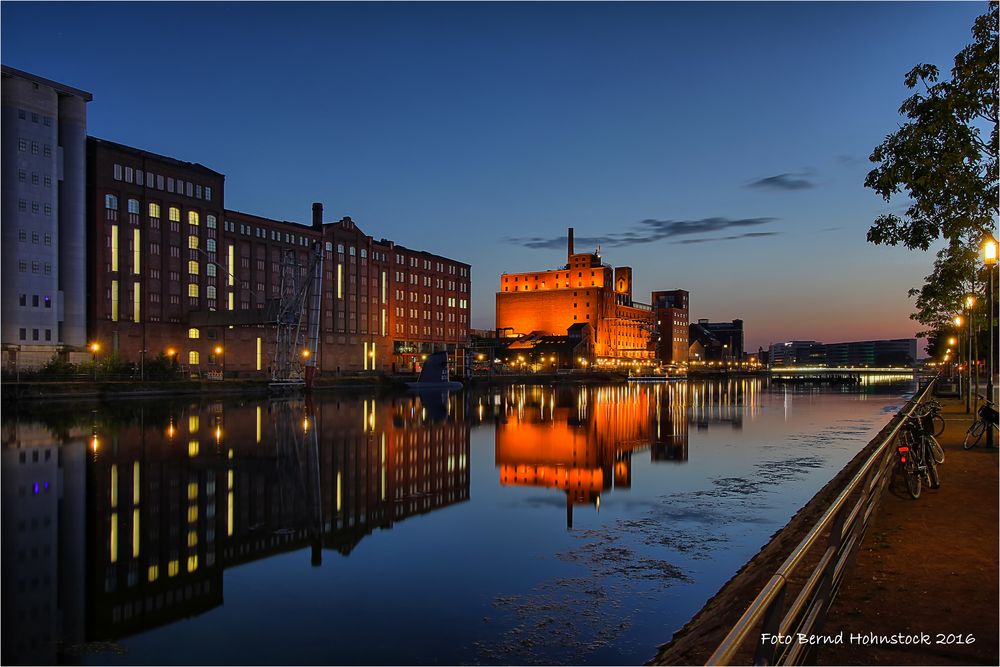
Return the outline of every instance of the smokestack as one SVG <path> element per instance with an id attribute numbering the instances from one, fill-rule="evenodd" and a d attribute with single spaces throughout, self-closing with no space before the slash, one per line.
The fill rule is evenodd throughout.
<path id="1" fill-rule="evenodd" d="M 568 255 L 571 256 L 574 254 L 574 228 L 570 227 L 568 230 Z"/>
<path id="2" fill-rule="evenodd" d="M 323 220 L 323 204 L 318 202 L 312 204 L 312 225 L 314 229 L 319 230 L 322 228 Z"/>

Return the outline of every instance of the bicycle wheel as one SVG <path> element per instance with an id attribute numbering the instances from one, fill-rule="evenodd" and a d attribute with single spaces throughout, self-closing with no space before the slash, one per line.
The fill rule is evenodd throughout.
<path id="1" fill-rule="evenodd" d="M 944 432 L 945 428 L 945 421 L 943 417 L 939 414 L 932 414 L 933 434 L 935 436 L 940 436 Z"/>
<path id="2" fill-rule="evenodd" d="M 976 420 L 970 427 L 967 432 L 965 440 L 962 447 L 967 450 L 977 445 L 986 428 L 986 423 L 980 420 Z"/>
<path id="3" fill-rule="evenodd" d="M 908 459 L 904 466 L 903 470 L 907 486 L 907 490 L 913 499 L 919 498 L 921 491 L 921 475 L 914 460 Z"/>
<path id="4" fill-rule="evenodd" d="M 945 460 L 945 454 L 943 449 L 939 443 L 933 435 L 927 435 L 929 449 L 934 461 L 939 464 L 943 464 Z"/>
<path id="5" fill-rule="evenodd" d="M 926 472 L 928 488 L 935 489 L 940 488 L 940 481 L 936 463 L 932 457 L 928 454 L 927 461 Z"/>

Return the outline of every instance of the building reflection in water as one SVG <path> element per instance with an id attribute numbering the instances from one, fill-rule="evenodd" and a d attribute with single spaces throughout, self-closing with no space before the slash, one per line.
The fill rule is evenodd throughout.
<path id="1" fill-rule="evenodd" d="M 62 429 L 55 435 L 43 425 L 4 420 L 2 428 L 2 577 L 0 583 L 3 623 L 2 664 L 54 664 L 58 661 L 57 647 L 62 641 L 77 642 L 83 640 L 85 631 L 85 533 L 86 481 L 85 442 L 89 429 Z"/>
<path id="2" fill-rule="evenodd" d="M 753 419 L 759 414 L 762 383 L 761 379 L 752 377 L 721 380 L 690 382 L 690 421 L 699 430 L 706 430 L 711 423 L 728 424 L 735 430 L 742 430 L 744 419 Z"/>
<path id="3" fill-rule="evenodd" d="M 591 388 L 525 386 L 509 387 L 478 399 L 477 416 L 483 420 L 487 413 L 496 421 L 496 463 L 502 485 L 558 488 L 566 494 L 567 526 L 572 527 L 574 505 L 590 504 L 599 510 L 602 494 L 612 489 L 629 489 L 632 483 L 632 455 L 649 448 L 651 461 L 685 462 L 688 457 L 687 383 L 677 384 L 632 384 Z"/>
<path id="4" fill-rule="evenodd" d="M 85 642 L 114 640 L 210 609 L 223 603 L 223 569 L 280 553 L 311 547 L 311 563 L 320 566 L 324 548 L 347 554 L 371 531 L 469 499 L 469 431 L 461 396 L 413 397 L 388 400 L 266 401 L 260 403 L 135 406 L 119 417 L 106 412 L 84 413 L 56 426 L 6 420 L 3 427 L 3 564 L 4 664 L 52 663 L 78 660 Z"/>

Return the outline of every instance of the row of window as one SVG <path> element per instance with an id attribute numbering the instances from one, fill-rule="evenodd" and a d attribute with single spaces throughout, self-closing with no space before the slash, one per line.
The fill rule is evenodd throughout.
<path id="1" fill-rule="evenodd" d="M 149 201 L 147 210 L 149 219 L 158 221 L 161 217 L 161 204 Z M 117 196 L 112 194 L 105 194 L 105 209 L 109 211 L 117 211 L 119 207 L 119 200 Z M 129 214 L 138 216 L 142 210 L 138 199 L 130 198 L 127 201 L 127 210 Z M 168 219 L 172 222 L 181 222 L 181 212 L 178 207 L 168 207 Z M 187 219 L 189 225 L 200 226 L 201 216 L 197 211 L 190 210 Z M 207 229 L 217 229 L 217 217 L 211 214 L 206 214 L 205 219 Z"/>
<path id="2" fill-rule="evenodd" d="M 31 296 L 31 307 L 39 307 L 43 306 L 47 309 L 51 309 L 51 300 L 50 296 L 46 295 L 40 299 L 40 295 L 35 294 Z M 19 305 L 25 307 L 27 306 L 28 301 L 27 294 L 19 294 Z"/>
<path id="3" fill-rule="evenodd" d="M 47 233 L 41 234 L 34 230 L 31 234 L 31 243 L 36 244 L 41 242 L 50 247 L 52 243 L 52 233 Z M 18 240 L 21 242 L 27 242 L 28 238 L 27 230 L 20 228 L 18 230 Z"/>
<path id="4" fill-rule="evenodd" d="M 123 166 L 117 163 L 113 165 L 113 179 L 184 196 L 211 201 L 213 197 L 213 191 L 212 187 L 199 184 L 158 174 L 127 166 Z"/>
<path id="5" fill-rule="evenodd" d="M 38 214 L 42 213 L 46 216 L 52 216 L 52 208 L 51 204 L 45 203 L 41 203 L 37 201 L 31 201 L 30 204 L 31 214 Z M 29 202 L 24 199 L 19 199 L 18 204 L 18 208 L 19 212 L 27 212 Z"/>
<path id="6" fill-rule="evenodd" d="M 45 143 L 41 144 L 37 141 L 30 141 L 24 138 L 19 138 L 18 143 L 18 150 L 21 152 L 27 152 L 30 150 L 31 154 L 37 155 L 41 152 L 42 155 L 46 157 L 51 157 L 52 153 L 52 148 L 50 144 Z"/>
<path id="7" fill-rule="evenodd" d="M 40 341 L 40 329 L 31 329 L 31 341 Z M 19 340 L 24 341 L 28 340 L 26 328 L 19 328 Z M 44 341 L 52 341 L 51 329 L 44 329 Z"/>
<path id="8" fill-rule="evenodd" d="M 53 117 L 46 115 L 42 115 L 36 112 L 30 112 L 30 118 L 31 122 L 37 124 L 41 121 L 44 126 L 51 127 L 53 122 Z M 29 113 L 24 109 L 18 108 L 18 118 L 21 120 L 27 120 Z"/>
<path id="9" fill-rule="evenodd" d="M 408 333 L 405 325 L 401 323 L 396 323 L 396 334 L 401 334 L 420 335 L 421 333 L 426 336 L 432 336 L 432 327 L 425 326 L 421 328 L 414 324 L 409 325 Z M 435 327 L 434 330 L 436 336 L 444 339 L 446 330 L 448 337 L 453 338 L 457 336 L 456 329 L 450 327 L 446 329 L 443 327 Z"/>
<path id="10" fill-rule="evenodd" d="M 537 291 L 541 285 L 542 290 L 546 287 L 544 282 L 540 285 L 535 283 L 534 289 Z M 517 292 L 520 291 L 519 285 L 514 285 L 513 291 Z M 562 288 L 565 289 L 571 287 L 570 283 L 568 281 Z M 583 287 L 583 281 L 577 281 L 577 287 Z M 529 285 L 525 284 L 523 291 L 530 291 Z M 504 292 L 508 292 L 510 287 L 506 285 L 503 288 Z M 558 289 L 561 287 L 560 283 L 556 283 L 554 288 Z M 589 286 L 596 286 L 595 281 L 591 281 Z"/>
<path id="11" fill-rule="evenodd" d="M 47 188 L 51 188 L 52 180 L 50 176 L 43 174 L 40 177 L 39 173 L 33 171 L 31 174 L 31 181 L 32 185 L 37 185 L 42 184 Z M 18 169 L 18 180 L 22 183 L 27 183 L 28 179 L 28 172 L 23 169 Z"/>
<path id="12" fill-rule="evenodd" d="M 51 263 L 45 263 L 43 268 L 42 263 L 35 261 L 31 261 L 31 272 L 37 274 L 44 268 L 44 273 L 46 275 L 51 275 Z M 18 264 L 18 268 L 19 272 L 24 273 L 28 271 L 28 262 L 21 260 Z"/>

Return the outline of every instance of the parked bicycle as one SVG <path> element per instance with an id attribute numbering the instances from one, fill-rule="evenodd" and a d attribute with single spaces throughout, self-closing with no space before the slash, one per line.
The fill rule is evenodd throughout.
<path id="1" fill-rule="evenodd" d="M 945 426 L 944 418 L 940 415 L 941 405 L 937 401 L 931 400 L 919 405 L 913 413 L 920 421 L 923 437 L 927 438 L 929 447 L 934 459 L 937 464 L 943 464 L 945 460 L 945 452 L 935 437 L 943 433 Z"/>
<path id="2" fill-rule="evenodd" d="M 968 430 L 962 447 L 967 450 L 976 446 L 979 442 L 988 427 L 1000 431 L 1000 425 L 998 422 L 1000 415 L 997 410 L 994 402 L 984 396 L 976 394 L 983 402 L 977 412 L 978 417 L 971 425 Z"/>
<path id="3" fill-rule="evenodd" d="M 940 482 L 935 455 L 933 451 L 932 441 L 936 443 L 932 431 L 924 427 L 924 417 L 914 414 L 907 418 L 897 437 L 897 469 L 904 477 L 908 492 L 913 499 L 919 498 L 923 485 L 933 488 L 940 488 Z"/>

